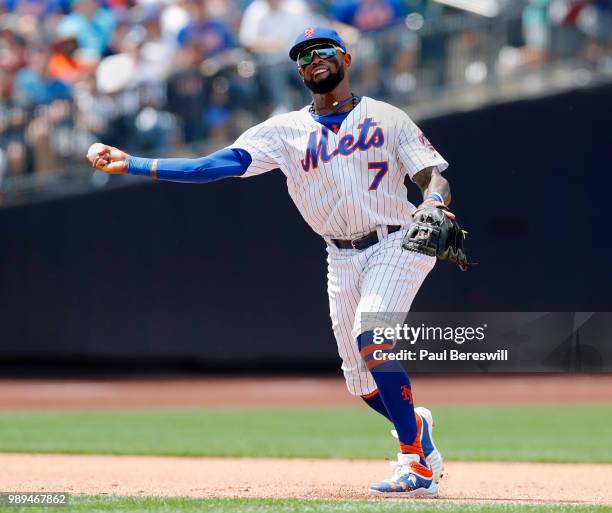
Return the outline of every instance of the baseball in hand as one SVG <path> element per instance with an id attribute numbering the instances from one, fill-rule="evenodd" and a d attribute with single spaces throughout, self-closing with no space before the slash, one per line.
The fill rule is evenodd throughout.
<path id="1" fill-rule="evenodd" d="M 108 153 L 108 148 L 104 144 L 100 143 L 93 143 L 89 148 L 87 154 L 87 158 L 92 165 L 96 166 L 96 161 L 100 158 L 106 153 Z"/>

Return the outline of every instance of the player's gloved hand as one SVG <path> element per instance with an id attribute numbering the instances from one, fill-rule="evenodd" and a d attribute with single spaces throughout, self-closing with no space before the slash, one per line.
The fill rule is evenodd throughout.
<path id="1" fill-rule="evenodd" d="M 110 174 L 125 174 L 128 170 L 128 154 L 114 147 L 102 144 L 103 143 L 95 143 L 90 146 L 86 157 L 88 161 L 94 169 Z"/>
<path id="2" fill-rule="evenodd" d="M 414 213 L 412 222 L 403 240 L 402 248 L 431 256 L 457 264 L 461 270 L 466 271 L 469 265 L 465 251 L 464 243 L 466 232 L 462 230 L 456 220 L 454 215 L 443 203 L 435 201 L 426 201 L 420 205 Z"/>

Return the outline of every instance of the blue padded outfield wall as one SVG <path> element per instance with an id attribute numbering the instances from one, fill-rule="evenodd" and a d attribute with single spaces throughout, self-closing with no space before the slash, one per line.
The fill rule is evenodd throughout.
<path id="1" fill-rule="evenodd" d="M 97 365 L 128 371 L 153 367 L 162 370 L 271 369 L 308 370 L 336 367 L 338 361 L 328 313 L 324 243 L 303 222 L 288 196 L 281 172 L 245 180 L 236 179 L 205 185 L 144 183 L 77 196 L 0 209 L 0 370 L 5 373 L 33 372 L 45 368 L 95 369 Z M 612 311 L 612 227 L 609 197 L 612 186 L 612 87 L 608 86 L 458 113 L 420 123 L 426 134 L 452 165 L 446 174 L 452 185 L 453 207 L 468 232 L 469 255 L 480 264 L 465 272 L 441 262 L 427 280 L 413 307 L 422 311 Z"/>

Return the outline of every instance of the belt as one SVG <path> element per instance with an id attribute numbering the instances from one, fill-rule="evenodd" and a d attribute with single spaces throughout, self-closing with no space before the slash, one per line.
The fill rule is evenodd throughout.
<path id="1" fill-rule="evenodd" d="M 378 234 L 375 230 L 357 239 L 350 240 L 336 239 L 331 239 L 331 241 L 338 249 L 352 249 L 363 250 L 368 248 L 379 242 Z M 387 227 L 389 234 L 399 231 L 402 227 L 397 225 L 392 225 Z"/>

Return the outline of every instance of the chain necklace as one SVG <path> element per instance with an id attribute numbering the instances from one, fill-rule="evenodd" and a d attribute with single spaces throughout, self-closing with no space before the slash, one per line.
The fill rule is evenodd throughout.
<path id="1" fill-rule="evenodd" d="M 347 104 L 352 101 L 352 109 L 355 108 L 359 100 L 351 91 L 351 97 L 348 98 L 340 102 L 336 101 L 332 103 L 332 110 L 324 114 L 317 114 L 319 115 L 324 115 L 326 116 L 334 114 Z M 314 100 L 309 107 L 309 112 L 316 115 L 314 104 Z"/>

